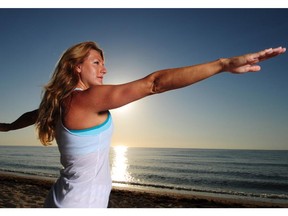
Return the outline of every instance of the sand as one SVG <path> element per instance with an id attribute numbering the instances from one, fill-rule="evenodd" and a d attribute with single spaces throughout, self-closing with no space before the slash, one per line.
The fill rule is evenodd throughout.
<path id="1" fill-rule="evenodd" d="M 223 198 L 217 198 L 205 196 L 186 195 L 167 193 L 163 193 L 148 191 L 120 188 L 113 187 L 110 197 L 109 208 L 287 208 L 288 204 L 282 204 L 268 203 L 244 200 L 239 200 Z M 12 173 L 0 172 L 1 187 L 0 188 L 0 208 L 42 208 L 45 199 L 52 185 L 55 180 L 43 177 L 22 175 Z"/>

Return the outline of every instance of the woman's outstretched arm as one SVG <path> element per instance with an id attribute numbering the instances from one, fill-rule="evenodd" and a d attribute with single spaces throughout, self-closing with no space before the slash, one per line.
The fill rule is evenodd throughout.
<path id="1" fill-rule="evenodd" d="M 38 116 L 38 109 L 28 112 L 25 113 L 18 118 L 18 119 L 11 123 L 0 123 L 0 131 L 5 132 L 12 130 L 15 130 L 30 126 L 31 125 L 35 124 L 36 120 Z"/>
<path id="2" fill-rule="evenodd" d="M 87 110 L 99 112 L 120 107 L 129 103 L 140 99 L 149 95 L 160 93 L 167 91 L 185 87 L 225 71 L 237 74 L 240 74 L 248 72 L 255 72 L 261 69 L 257 63 L 284 53 L 287 49 L 280 47 L 272 49 L 272 48 L 257 52 L 230 58 L 224 58 L 214 61 L 202 64 L 178 68 L 166 69 L 157 71 L 144 78 L 128 83 L 120 85 L 105 85 L 92 87 L 80 94 L 83 94 L 75 100 L 75 104 L 83 106 Z"/>
<path id="3" fill-rule="evenodd" d="M 212 62 L 181 68 L 172 69 L 168 69 L 161 71 L 156 72 L 152 74 L 153 80 L 153 84 L 152 93 L 159 93 L 179 88 L 185 87 L 205 79 L 222 72 L 230 72 L 236 74 L 241 74 L 249 72 L 255 72 L 260 71 L 261 67 L 256 63 L 263 61 L 281 54 L 285 52 L 286 48 L 279 47 L 274 49 L 270 48 L 259 52 L 248 54 L 230 58 L 223 58 Z"/>

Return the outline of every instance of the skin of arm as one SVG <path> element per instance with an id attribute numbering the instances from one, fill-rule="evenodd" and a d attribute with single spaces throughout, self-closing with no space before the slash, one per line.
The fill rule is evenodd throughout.
<path id="1" fill-rule="evenodd" d="M 36 120 L 38 116 L 38 109 L 28 112 L 25 113 L 18 118 L 18 119 L 11 123 L 0 123 L 0 131 L 6 132 L 11 130 L 15 130 L 30 126 L 31 125 L 35 124 Z"/>

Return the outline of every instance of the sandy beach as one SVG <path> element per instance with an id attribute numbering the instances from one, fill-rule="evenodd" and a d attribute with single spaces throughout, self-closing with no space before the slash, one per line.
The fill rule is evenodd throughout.
<path id="1" fill-rule="evenodd" d="M 250 201 L 208 197 L 203 196 L 187 195 L 164 193 L 118 188 L 114 187 L 110 195 L 109 208 L 287 208 L 288 204 L 279 204 L 258 202 Z M 0 172 L 1 187 L 0 188 L 0 208 L 42 208 L 45 199 L 55 179 L 52 179 L 35 176 L 20 175 L 12 173 Z"/>

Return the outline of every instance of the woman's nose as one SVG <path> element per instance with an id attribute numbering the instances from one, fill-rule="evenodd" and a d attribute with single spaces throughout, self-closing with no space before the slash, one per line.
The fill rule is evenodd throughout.
<path id="1" fill-rule="evenodd" d="M 102 74 L 106 74 L 107 72 L 107 70 L 105 66 L 104 65 L 101 71 Z"/>

